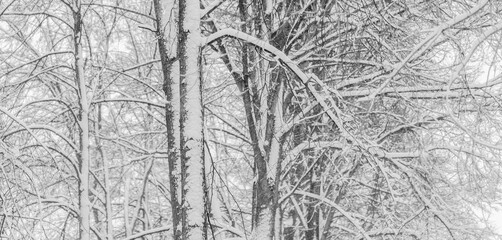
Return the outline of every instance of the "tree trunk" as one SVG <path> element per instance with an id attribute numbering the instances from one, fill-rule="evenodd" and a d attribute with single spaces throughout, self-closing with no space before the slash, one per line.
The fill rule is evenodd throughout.
<path id="1" fill-rule="evenodd" d="M 79 99 L 79 110 L 78 117 L 80 129 L 79 138 L 80 136 L 80 153 L 78 157 L 79 163 L 79 235 L 79 239 L 90 239 L 90 212 L 89 189 L 89 106 L 87 97 L 84 73 L 84 66 L 82 48 L 82 23 L 81 4 L 80 0 L 75 0 L 73 8 L 73 17 L 74 23 L 73 32 L 74 36 L 75 74 L 75 79 L 78 91 Z"/>
<path id="2" fill-rule="evenodd" d="M 205 190 L 204 149 L 202 92 L 202 87 L 200 63 L 200 51 L 201 45 L 200 26 L 200 5 L 198 0 L 179 0 L 179 18 L 178 35 L 179 39 L 178 52 L 180 67 L 180 76 L 181 110 L 180 118 L 181 136 L 181 159 L 182 215 L 182 239 L 193 240 L 200 240 L 207 239 L 206 204 L 207 200 Z"/>
<path id="3" fill-rule="evenodd" d="M 177 29 L 175 17 L 170 14 L 176 15 L 176 6 L 175 1 L 167 1 L 153 0 L 157 23 L 157 34 L 163 74 L 163 87 L 167 102 L 166 107 L 166 120 L 168 147 L 169 185 L 170 186 L 172 219 L 173 231 L 173 239 L 177 240 L 181 239 L 181 212 L 180 208 L 181 196 L 180 188 L 181 172 L 180 145 L 181 144 L 180 135 L 180 105 L 179 62 L 176 58 L 176 51 L 178 39 L 177 36 Z"/>
<path id="4" fill-rule="evenodd" d="M 112 189 L 110 187 L 110 181 L 108 161 L 105 150 L 101 141 L 99 135 L 102 129 L 102 116 L 103 114 L 102 107 L 99 103 L 96 110 L 97 116 L 97 123 L 95 129 L 95 133 L 94 137 L 96 144 L 98 153 L 101 159 L 101 164 L 103 168 L 103 177 L 105 204 L 105 222 L 106 226 L 104 226 L 105 231 L 107 240 L 113 240 L 113 235 L 112 216 L 111 193 Z M 101 89 L 101 86 L 98 86 L 98 89 Z"/>

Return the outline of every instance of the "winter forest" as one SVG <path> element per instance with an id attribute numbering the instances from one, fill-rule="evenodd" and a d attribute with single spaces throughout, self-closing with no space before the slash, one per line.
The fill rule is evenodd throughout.
<path id="1" fill-rule="evenodd" d="M 172 240 L 468 240 L 501 239 L 489 215 L 502 213 L 502 1 L 498 0 L 0 0 L 0 239 L 66 240 Z"/>

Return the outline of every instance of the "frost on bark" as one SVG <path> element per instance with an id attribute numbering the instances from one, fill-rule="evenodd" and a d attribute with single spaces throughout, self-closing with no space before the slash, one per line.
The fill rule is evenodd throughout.
<path id="1" fill-rule="evenodd" d="M 180 183 L 181 178 L 180 139 L 180 87 L 179 62 L 176 58 L 177 49 L 177 28 L 175 20 L 176 16 L 176 1 L 166 1 L 154 0 L 155 11 L 156 15 L 157 35 L 163 75 L 163 89 L 166 96 L 166 121 L 168 148 L 169 184 L 170 188 L 173 234 L 173 239 L 178 240 L 181 236 L 181 216 L 180 208 L 181 196 L 180 192 L 181 188 Z"/>
<path id="2" fill-rule="evenodd" d="M 73 30 L 75 58 L 75 79 L 78 91 L 79 102 L 78 123 L 80 129 L 79 133 L 80 141 L 80 153 L 78 154 L 79 170 L 79 188 L 78 192 L 79 200 L 79 239 L 90 239 L 90 213 L 89 190 L 89 106 L 87 96 L 84 72 L 84 66 L 82 48 L 82 20 L 81 1 L 75 0 L 73 7 L 73 17 L 74 23 Z"/>
<path id="3" fill-rule="evenodd" d="M 205 178 L 204 172 L 203 122 L 202 89 L 200 58 L 201 39 L 200 32 L 200 5 L 198 0 L 179 0 L 179 18 L 178 35 L 179 39 L 178 52 L 180 71 L 180 85 L 181 107 L 180 120 L 181 134 L 181 178 L 182 198 L 181 205 L 182 211 L 181 215 L 182 225 L 182 239 L 201 240 L 207 238 Z"/>

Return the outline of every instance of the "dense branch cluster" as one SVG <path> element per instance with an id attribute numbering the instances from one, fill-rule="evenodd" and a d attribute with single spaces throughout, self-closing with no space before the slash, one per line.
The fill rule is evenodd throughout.
<path id="1" fill-rule="evenodd" d="M 453 0 L 449 1 L 381 0 L 211 0 L 124 0 L 12 0 L 0 3 L 0 238 L 15 239 L 303 239 L 490 239 L 496 235 L 480 215 L 500 203 L 502 163 L 501 71 L 502 5 L 498 0 Z"/>

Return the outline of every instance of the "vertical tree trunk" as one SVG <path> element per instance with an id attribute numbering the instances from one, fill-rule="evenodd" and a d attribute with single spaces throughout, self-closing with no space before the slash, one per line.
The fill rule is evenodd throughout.
<path id="1" fill-rule="evenodd" d="M 124 220 L 125 236 L 131 236 L 132 234 L 131 224 L 129 218 L 130 213 L 129 208 L 129 194 L 131 183 L 131 174 L 127 172 L 126 171 L 124 178 L 125 178 L 124 185 L 124 199 L 123 203 L 124 213 Z M 125 157 L 125 154 L 122 155 Z"/>
<path id="2" fill-rule="evenodd" d="M 95 130 L 95 140 L 98 152 L 101 158 L 103 170 L 104 198 L 105 196 L 105 222 L 106 226 L 104 227 L 106 231 L 106 240 L 112 240 L 113 238 L 112 213 L 111 197 L 111 193 L 110 182 L 108 161 L 106 155 L 104 148 L 99 135 L 102 129 L 102 117 L 103 113 L 101 104 L 99 104 L 96 109 L 97 115 L 97 122 Z M 101 89 L 101 85 L 99 85 L 97 90 Z"/>
<path id="3" fill-rule="evenodd" d="M 181 128 L 181 173 L 182 179 L 181 183 L 183 195 L 181 204 L 182 208 L 182 228 L 183 234 L 182 239 L 193 240 L 202 240 L 207 238 L 206 207 L 205 178 L 204 174 L 203 119 L 202 94 L 202 84 L 200 70 L 200 49 L 201 45 L 200 26 L 200 7 L 199 0 L 179 0 L 179 20 L 178 35 L 179 39 L 178 54 L 180 65 L 180 82 L 181 104 L 180 124 Z"/>
<path id="4" fill-rule="evenodd" d="M 283 140 L 283 136 L 277 135 L 283 124 L 282 114 L 283 82 L 284 74 L 281 69 L 270 74 L 268 78 L 272 83 L 272 89 L 269 93 L 266 105 L 268 109 L 272 110 L 271 113 L 263 113 L 262 119 L 267 122 L 266 127 L 265 138 L 269 145 L 265 146 L 266 150 L 265 160 L 260 163 L 255 161 L 258 178 L 255 190 L 256 202 L 255 210 L 253 213 L 254 224 L 253 235 L 253 239 L 274 239 L 276 228 L 276 216 L 278 208 L 278 188 L 281 171 L 281 160 Z"/>
<path id="5" fill-rule="evenodd" d="M 315 240 L 319 239 L 316 233 L 319 226 L 319 220 L 318 211 L 316 207 L 317 202 L 310 200 L 310 202 L 306 203 L 307 207 L 306 212 L 307 210 L 307 217 L 306 215 L 307 220 L 308 228 L 305 232 L 305 240 Z M 317 170 L 313 169 L 310 174 L 310 178 L 308 183 L 309 185 L 309 192 L 319 195 L 320 193 L 320 187 L 318 181 Z M 308 164 L 314 164 L 315 160 L 311 159 Z"/>
<path id="6" fill-rule="evenodd" d="M 278 134 L 282 128 L 283 122 L 283 86 L 285 75 L 281 69 L 273 75 L 275 79 L 274 84 L 278 85 L 274 89 L 273 93 L 271 96 L 273 99 L 270 107 L 273 112 L 269 117 L 270 126 L 271 126 L 270 134 L 267 138 L 270 143 L 270 149 L 268 153 L 267 164 L 267 180 L 269 189 L 271 190 L 269 199 L 270 203 L 267 204 L 270 215 L 265 218 L 261 219 L 262 223 L 260 224 L 269 224 L 269 228 L 266 234 L 269 234 L 269 239 L 279 239 L 280 235 L 279 223 L 280 215 L 279 211 L 280 209 L 278 201 L 279 201 L 279 187 L 281 172 L 282 156 L 283 136 Z"/>
<path id="7" fill-rule="evenodd" d="M 262 148 L 258 135 L 257 124 L 262 116 L 258 110 L 259 106 L 252 103 L 256 101 L 251 93 L 250 82 L 250 77 L 253 78 L 257 75 L 250 72 L 258 70 L 255 69 L 250 71 L 249 67 L 250 53 L 248 44 L 244 43 L 242 50 L 242 75 L 235 78 L 237 85 L 242 93 L 242 95 L 248 128 L 253 148 L 254 166 L 255 182 L 253 183 L 252 222 L 253 233 L 263 233 L 268 236 L 268 230 L 258 230 L 260 216 L 262 213 L 263 203 L 268 202 L 270 197 L 269 191 L 270 189 L 266 177 L 266 173 L 265 156 L 263 155 Z M 247 0 L 239 0 L 238 6 L 240 15 L 240 20 L 245 23 L 247 20 Z M 242 24 L 241 29 L 242 32 L 247 32 L 247 28 L 245 24 Z M 268 225 L 264 224 L 263 227 L 266 229 Z M 262 120 L 266 119 L 266 115 L 264 115 Z M 257 239 L 259 236 L 255 234 Z"/>
<path id="8" fill-rule="evenodd" d="M 156 15 L 158 42 L 163 74 L 163 87 L 166 97 L 167 102 L 166 107 L 166 121 L 168 144 L 168 153 L 169 181 L 171 196 L 171 204 L 173 231 L 173 239 L 177 240 L 181 239 L 181 213 L 180 209 L 181 195 L 180 188 L 181 172 L 180 147 L 181 142 L 180 137 L 180 105 L 179 62 L 176 58 L 177 50 L 178 35 L 175 17 L 170 14 L 176 15 L 176 6 L 175 1 L 167 1 L 153 0 Z"/>
<path id="9" fill-rule="evenodd" d="M 79 163 L 79 235 L 79 239 L 90 239 L 90 212 L 89 189 L 89 106 L 87 97 L 83 63 L 82 42 L 82 23 L 81 4 L 80 0 L 75 0 L 73 7 L 74 33 L 75 77 L 79 98 L 79 110 L 78 117 L 80 129 L 79 138 L 80 136 L 80 153 L 78 157 Z"/>
<path id="10" fill-rule="evenodd" d="M 106 213 L 106 222 L 107 226 L 106 227 L 107 231 L 106 232 L 107 240 L 113 240 L 113 234 L 112 215 L 113 217 L 112 210 L 112 198 L 111 193 L 112 189 L 111 188 L 108 161 L 104 152 L 102 152 L 103 165 L 104 171 L 104 183 L 105 187 Z"/>

